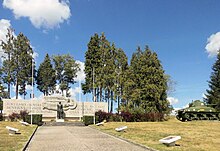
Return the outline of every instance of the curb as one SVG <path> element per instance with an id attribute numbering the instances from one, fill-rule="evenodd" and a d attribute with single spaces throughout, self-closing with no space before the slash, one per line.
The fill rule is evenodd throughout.
<path id="1" fill-rule="evenodd" d="M 22 150 L 22 151 L 26 151 L 27 148 L 30 143 L 30 142 L 32 139 L 37 130 L 39 126 L 37 126 L 32 134 L 29 139 L 26 143 L 26 144 Z"/>
<path id="2" fill-rule="evenodd" d="M 96 130 L 111 137 L 113 137 L 121 140 L 132 144 L 137 146 L 141 147 L 150 151 L 159 151 L 157 150 L 144 145 L 137 143 L 127 139 L 123 138 L 119 136 L 116 136 L 112 134 L 107 133 L 95 128 L 96 127 L 87 126 L 90 127 L 92 129 Z"/>

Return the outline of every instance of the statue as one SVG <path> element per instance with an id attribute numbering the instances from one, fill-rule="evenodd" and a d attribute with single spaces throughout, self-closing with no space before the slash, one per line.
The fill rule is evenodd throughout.
<path id="1" fill-rule="evenodd" d="M 57 106 L 57 119 L 64 119 L 64 113 L 63 106 L 60 101 L 59 104 Z"/>

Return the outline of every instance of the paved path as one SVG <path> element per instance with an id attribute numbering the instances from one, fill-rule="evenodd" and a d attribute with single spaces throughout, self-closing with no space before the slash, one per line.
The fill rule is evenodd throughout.
<path id="1" fill-rule="evenodd" d="M 146 149 L 136 145 L 127 142 L 96 130 L 89 127 L 79 126 L 41 126 L 37 131 L 31 141 L 27 149 L 29 151 L 146 151 Z"/>

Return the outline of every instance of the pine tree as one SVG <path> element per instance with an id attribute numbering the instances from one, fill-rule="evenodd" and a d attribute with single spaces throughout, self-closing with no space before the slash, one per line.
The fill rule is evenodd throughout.
<path id="1" fill-rule="evenodd" d="M 46 54 L 46 55 L 43 62 L 41 63 L 37 72 L 36 82 L 38 86 L 37 87 L 40 91 L 44 93 L 44 96 L 50 95 L 49 94 L 54 92 L 56 84 L 56 79 L 55 70 L 53 68 L 50 58 L 48 54 Z"/>
<path id="2" fill-rule="evenodd" d="M 144 51 L 141 51 L 140 47 L 138 47 L 137 51 L 134 53 L 132 57 L 130 66 L 128 71 L 127 72 L 126 92 L 124 97 L 129 100 L 128 104 L 130 108 L 137 108 L 143 111 L 144 112 L 158 112 L 162 113 L 169 112 L 170 105 L 166 98 L 167 98 L 166 89 L 167 91 L 167 83 L 163 68 L 158 58 L 156 53 L 151 51 L 147 46 Z"/>
<path id="3" fill-rule="evenodd" d="M 214 64 L 212 68 L 213 72 L 211 74 L 209 84 L 209 90 L 205 90 L 207 91 L 206 98 L 203 100 L 205 100 L 207 104 L 214 104 L 218 105 L 216 107 L 217 110 L 220 110 L 220 53 L 218 53 L 216 62 Z"/>
<path id="4" fill-rule="evenodd" d="M 13 73 L 13 81 L 16 89 L 15 94 L 16 92 L 16 99 L 18 98 L 19 90 L 19 86 L 21 86 L 20 94 L 26 94 L 26 88 L 25 88 L 28 83 L 29 85 L 31 80 L 32 62 L 33 51 L 31 47 L 28 39 L 23 33 L 19 33 L 19 34 L 15 40 L 14 41 L 14 50 L 11 57 Z"/>
<path id="5" fill-rule="evenodd" d="M 100 41 L 99 37 L 97 33 L 95 33 L 94 36 L 91 37 L 89 42 L 87 46 L 88 48 L 85 54 L 85 69 L 84 71 L 86 76 L 85 81 L 84 85 L 83 83 L 82 86 L 83 92 L 84 94 L 93 92 L 95 96 L 94 99 L 95 103 L 97 100 L 97 92 L 96 92 L 98 87 L 97 84 L 98 75 L 100 74 L 102 66 L 102 53 L 100 50 Z M 93 81 L 95 81 L 94 90 L 93 87 Z M 94 80 L 93 78 L 94 76 Z"/>
<path id="6" fill-rule="evenodd" d="M 122 98 L 124 91 L 124 86 L 126 81 L 125 76 L 126 72 L 128 68 L 128 64 L 127 60 L 128 60 L 126 55 L 122 49 L 120 48 L 118 49 L 116 49 L 115 55 L 114 57 L 115 61 L 114 59 L 115 65 L 115 69 L 114 82 L 115 80 L 114 91 L 115 97 L 117 101 L 118 107 L 118 113 L 120 110 L 120 106 L 123 101 L 123 103 L 126 101 L 122 99 Z"/>
<path id="7" fill-rule="evenodd" d="M 13 28 L 12 30 L 11 28 L 6 30 L 8 31 L 6 37 L 7 41 L 6 42 L 2 41 L 1 45 L 5 55 L 4 54 L 4 59 L 2 68 L 2 72 L 3 82 L 7 84 L 7 98 L 10 98 L 10 90 L 12 82 L 13 84 L 12 69 L 13 71 L 12 66 L 13 68 L 12 64 L 13 62 L 11 61 L 12 53 L 14 50 L 14 39 L 15 39 L 13 35 Z"/>

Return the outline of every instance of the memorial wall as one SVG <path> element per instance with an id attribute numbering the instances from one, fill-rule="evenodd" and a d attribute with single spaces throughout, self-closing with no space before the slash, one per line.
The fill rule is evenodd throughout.
<path id="1" fill-rule="evenodd" d="M 7 116 L 13 113 L 20 113 L 20 111 L 22 111 L 26 110 L 29 114 L 42 114 L 44 118 L 45 117 L 56 117 L 57 113 L 56 111 L 57 107 L 57 105 L 60 101 L 63 106 L 65 114 L 65 117 L 81 117 L 85 115 L 94 115 L 94 112 L 97 111 L 101 110 L 107 112 L 108 112 L 108 104 L 105 102 L 76 102 L 69 98 L 59 97 L 45 97 L 41 99 L 26 100 L 6 99 L 3 100 L 3 113 Z"/>

